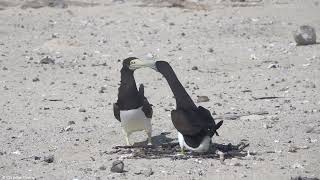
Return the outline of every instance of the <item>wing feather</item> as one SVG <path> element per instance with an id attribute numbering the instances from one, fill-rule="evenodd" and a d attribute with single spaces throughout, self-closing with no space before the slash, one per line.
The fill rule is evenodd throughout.
<path id="1" fill-rule="evenodd" d="M 194 135 L 198 133 L 202 130 L 202 127 L 197 118 L 196 112 L 192 111 L 194 110 L 189 111 L 179 110 L 175 110 L 171 111 L 171 117 L 173 124 L 178 131 L 184 135 Z"/>
<path id="2" fill-rule="evenodd" d="M 114 103 L 113 106 L 114 117 L 119 121 L 121 122 L 120 115 L 120 109 L 117 103 Z"/>

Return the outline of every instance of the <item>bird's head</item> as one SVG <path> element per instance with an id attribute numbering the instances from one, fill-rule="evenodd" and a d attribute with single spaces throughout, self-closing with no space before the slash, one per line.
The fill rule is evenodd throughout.
<path id="1" fill-rule="evenodd" d="M 145 60 L 145 61 L 135 57 L 130 57 L 123 60 L 123 66 L 125 66 L 129 68 L 130 70 L 134 71 L 134 70 L 142 68 L 147 67 L 151 68 L 157 71 L 158 71 L 156 67 L 156 62 L 154 61 L 149 60 Z"/>

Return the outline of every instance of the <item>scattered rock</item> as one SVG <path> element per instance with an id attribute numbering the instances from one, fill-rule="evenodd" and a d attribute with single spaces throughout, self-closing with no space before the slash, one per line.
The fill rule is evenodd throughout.
<path id="1" fill-rule="evenodd" d="M 213 48 L 209 48 L 208 51 L 208 52 L 213 53 L 214 51 L 214 49 Z"/>
<path id="2" fill-rule="evenodd" d="M 40 64 L 55 64 L 55 60 L 51 58 L 49 58 L 48 56 L 40 60 Z"/>
<path id="3" fill-rule="evenodd" d="M 106 167 L 103 165 L 99 167 L 99 170 L 106 170 Z"/>
<path id="4" fill-rule="evenodd" d="M 47 155 L 49 156 L 44 156 L 44 160 L 42 161 L 49 163 L 55 162 L 54 161 L 54 155 Z"/>
<path id="5" fill-rule="evenodd" d="M 208 96 L 198 96 L 197 102 L 207 102 L 211 99 L 209 99 Z"/>
<path id="6" fill-rule="evenodd" d="M 34 160 L 40 160 L 41 158 L 42 157 L 36 156 L 34 156 Z"/>
<path id="7" fill-rule="evenodd" d="M 306 45 L 315 44 L 316 42 L 316 33 L 314 28 L 308 25 L 302 25 L 304 26 L 300 26 L 298 30 L 294 32 L 294 38 L 298 46 L 299 45 Z"/>
<path id="8" fill-rule="evenodd" d="M 68 126 L 63 130 L 68 131 L 73 131 L 73 128 L 70 126 Z"/>
<path id="9" fill-rule="evenodd" d="M 274 68 L 278 68 L 280 66 L 277 64 L 270 64 L 268 67 L 268 69 Z"/>
<path id="10" fill-rule="evenodd" d="M 86 112 L 86 109 L 84 108 L 79 108 L 79 112 Z"/>
<path id="11" fill-rule="evenodd" d="M 33 82 L 37 82 L 41 80 L 37 77 L 36 77 L 32 79 Z"/>
<path id="12" fill-rule="evenodd" d="M 124 168 L 124 164 L 123 161 L 119 160 L 117 160 L 113 162 L 112 165 L 111 170 L 110 168 L 111 172 L 122 173 Z"/>
<path id="13" fill-rule="evenodd" d="M 84 116 L 83 121 L 88 121 L 89 117 L 85 117 Z"/>
<path id="14" fill-rule="evenodd" d="M 99 93 L 105 93 L 105 90 L 108 88 L 104 87 L 101 87 L 99 91 Z"/>
<path id="15" fill-rule="evenodd" d="M 193 70 L 198 70 L 198 67 L 197 66 L 193 66 L 192 69 Z"/>
<path id="16" fill-rule="evenodd" d="M 295 146 L 290 146 L 288 150 L 288 152 L 294 153 L 297 152 L 297 151 L 299 148 Z"/>
<path id="17" fill-rule="evenodd" d="M 69 120 L 68 125 L 72 125 L 75 124 L 75 121 L 70 121 Z"/>
<path id="18" fill-rule="evenodd" d="M 264 123 L 263 126 L 266 130 L 267 129 L 272 128 L 272 126 L 268 124 Z"/>

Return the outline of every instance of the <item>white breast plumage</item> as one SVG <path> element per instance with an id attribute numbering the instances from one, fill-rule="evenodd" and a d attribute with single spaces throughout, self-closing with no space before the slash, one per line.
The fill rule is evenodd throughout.
<path id="1" fill-rule="evenodd" d="M 209 150 L 211 143 L 211 138 L 209 136 L 205 136 L 201 143 L 200 144 L 197 148 L 193 148 L 189 146 L 185 143 L 183 135 L 179 132 L 178 133 L 178 139 L 181 150 L 182 149 L 186 148 L 192 151 L 197 152 L 207 152 Z"/>
<path id="2" fill-rule="evenodd" d="M 147 118 L 142 110 L 142 107 L 138 107 L 140 108 L 129 110 L 121 110 L 120 112 L 121 126 L 122 126 L 124 131 L 127 135 L 127 137 L 129 137 L 131 133 L 144 130 L 148 135 L 148 143 L 151 143 L 151 135 L 152 129 L 151 122 L 151 118 Z"/>

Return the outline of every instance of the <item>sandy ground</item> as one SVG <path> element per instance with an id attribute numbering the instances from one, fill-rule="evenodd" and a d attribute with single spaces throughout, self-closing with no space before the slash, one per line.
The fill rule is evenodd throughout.
<path id="1" fill-rule="evenodd" d="M 67 1 L 67 8 L 47 7 L 46 3 L 15 1 L 0 1 L 0 150 L 0 178 L 5 179 L 186 179 L 289 179 L 296 176 L 313 177 L 320 177 L 320 45 L 296 46 L 291 32 L 305 24 L 312 25 L 320 35 L 320 0 L 289 0 L 245 2 L 223 1 L 199 1 L 185 2 L 179 5 L 160 1 L 110 1 L 94 0 L 89 2 Z M 218 159 L 210 159 L 198 157 L 185 160 L 173 160 L 169 158 L 145 159 L 135 159 L 123 158 L 125 173 L 111 173 L 110 169 L 112 162 L 125 156 L 120 154 L 109 154 L 113 146 L 126 144 L 119 122 L 113 117 L 112 104 L 117 98 L 121 64 L 118 60 L 131 56 L 143 57 L 148 53 L 156 54 L 159 59 L 169 61 L 175 70 L 180 80 L 194 100 L 199 96 L 208 96 L 210 101 L 197 103 L 216 113 L 215 118 L 223 118 L 224 124 L 219 131 L 220 136 L 212 138 L 215 143 L 235 145 L 243 141 L 251 145 L 245 149 L 253 154 L 249 157 L 237 157 L 226 159 L 222 165 Z M 149 69 L 140 69 L 135 72 L 136 82 L 146 84 L 145 94 L 154 106 L 153 130 L 153 144 L 158 144 L 177 141 L 177 133 L 170 120 L 170 113 L 175 102 L 164 78 L 156 72 Z M 137 133 L 130 139 L 135 142 L 146 141 L 145 133 Z M 40 60 L 47 56 L 55 60 L 55 64 L 41 64 Z M 44 162 L 44 156 L 54 155 L 53 163 Z M 153 174 L 138 173 L 152 167 Z M 257 98 L 275 96 L 281 98 L 269 99 Z M 275 64 L 273 68 L 268 68 L 271 64 Z"/>

